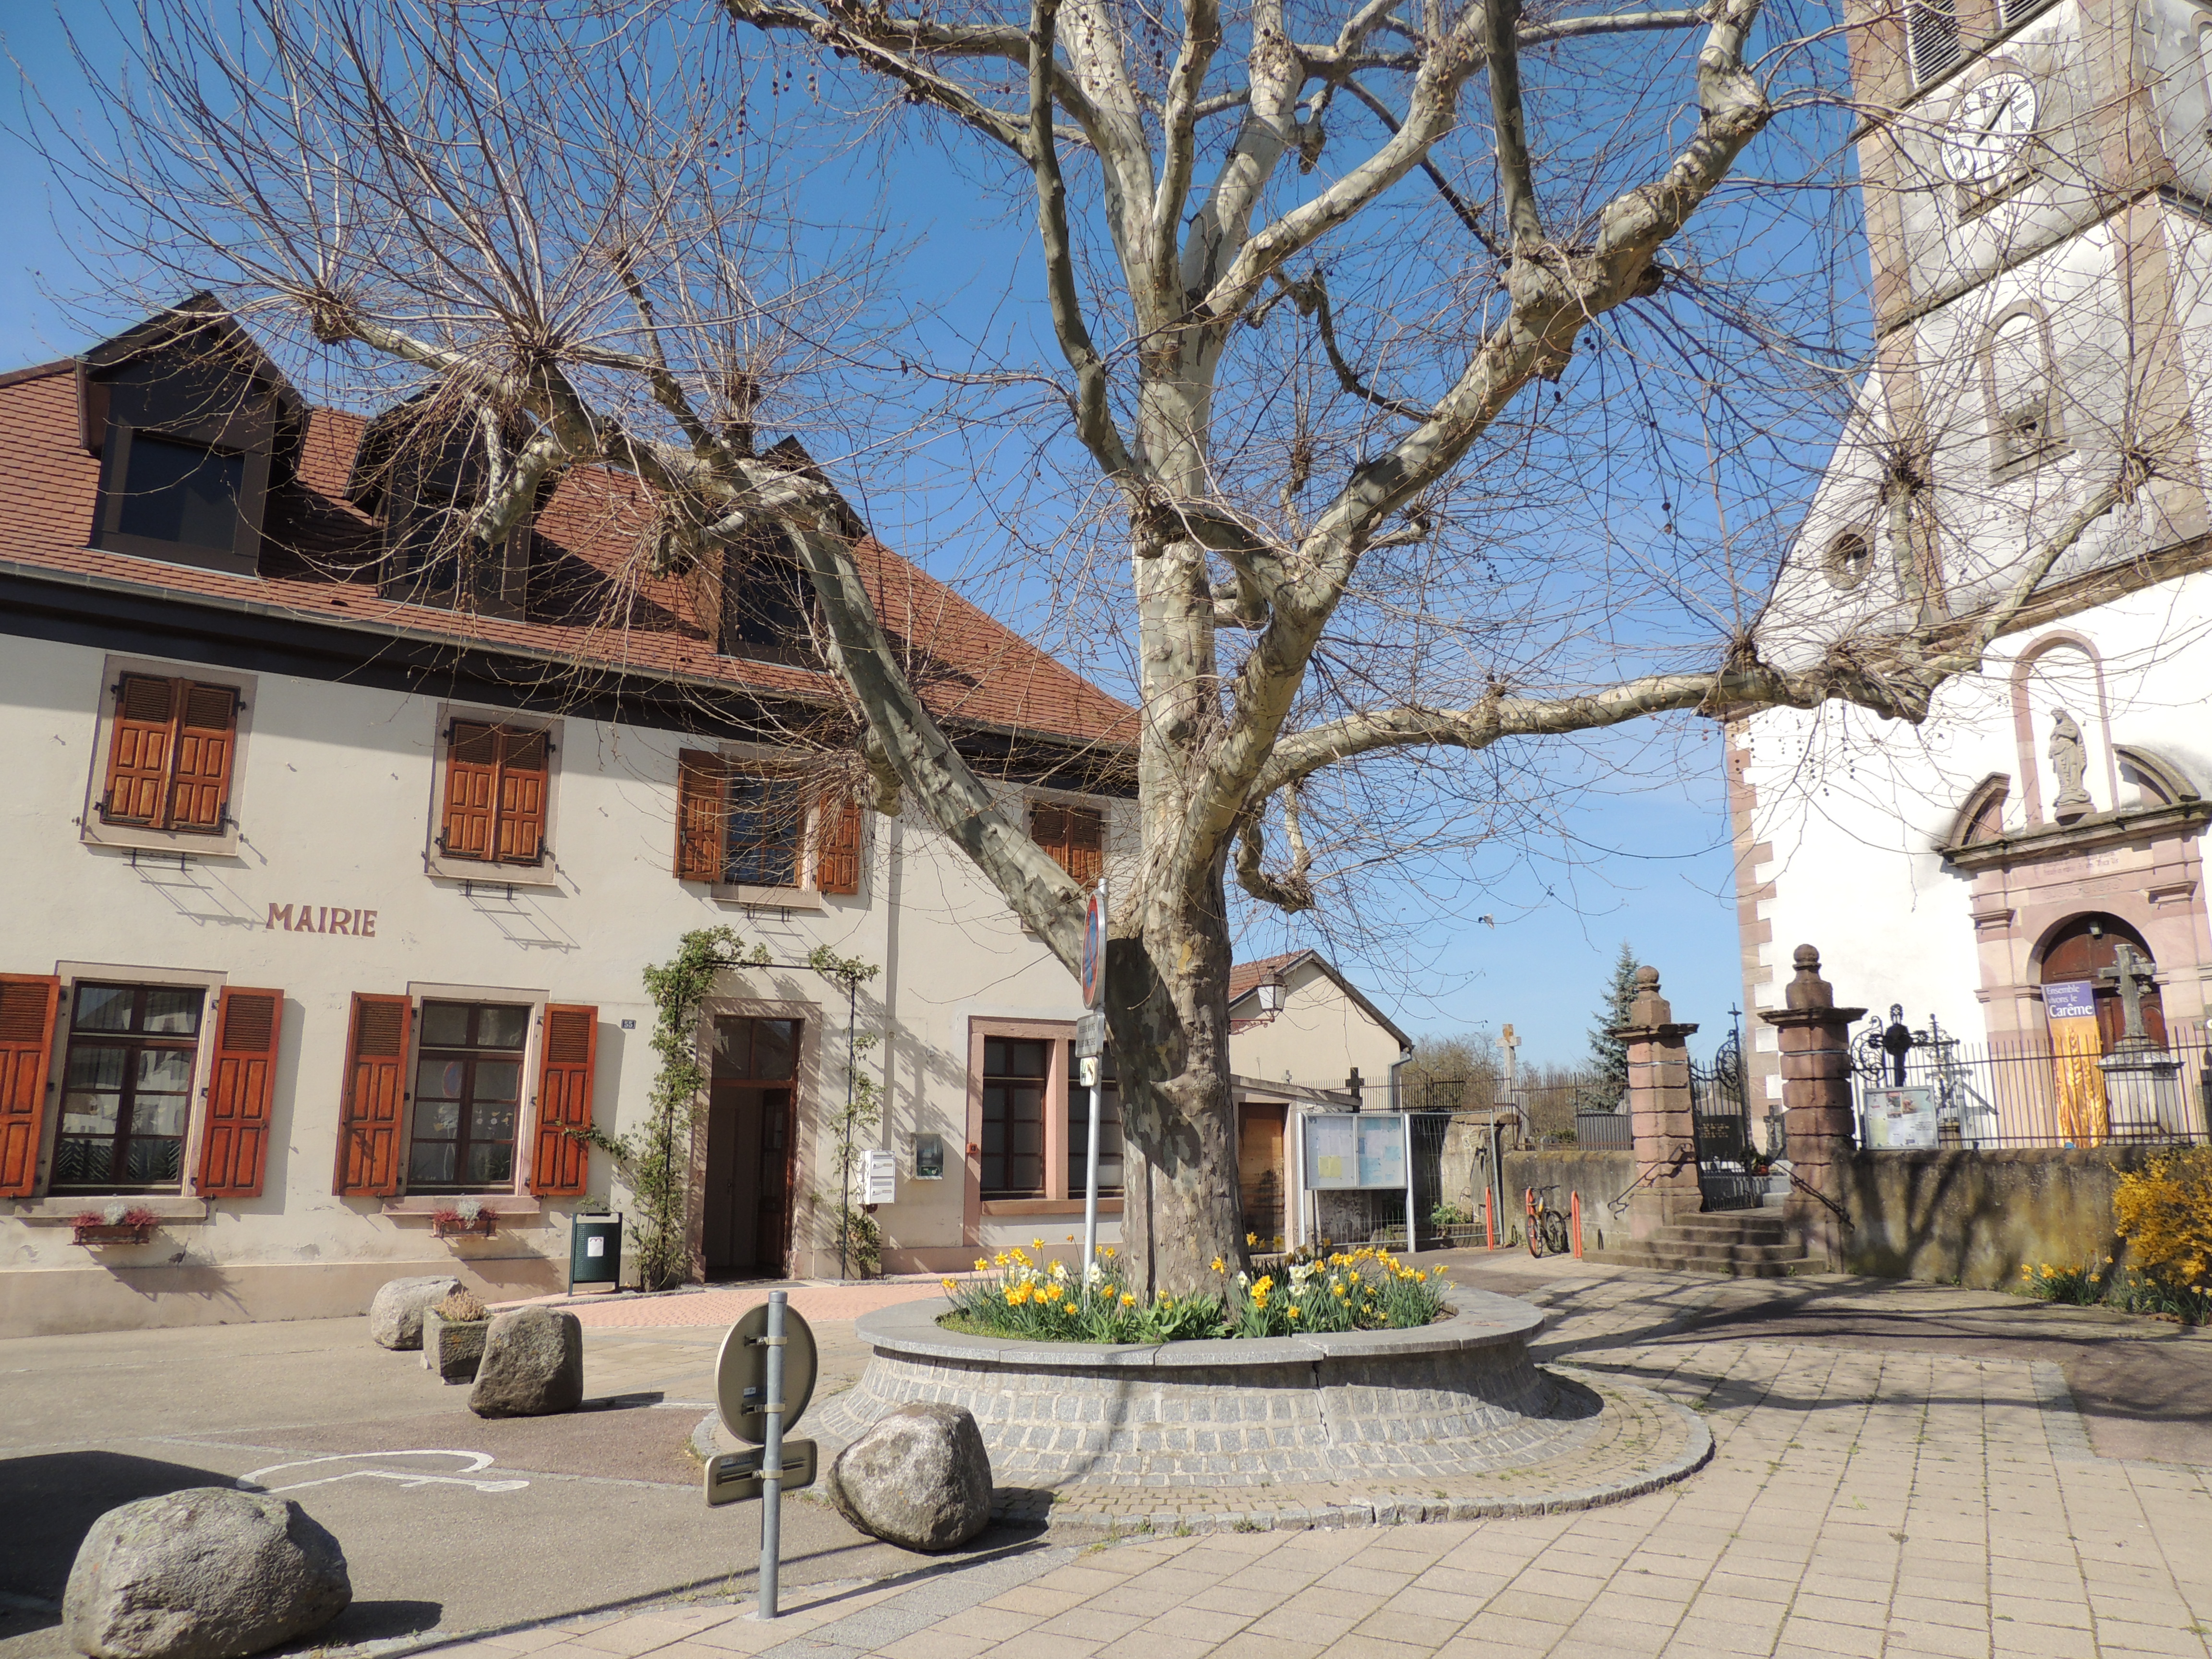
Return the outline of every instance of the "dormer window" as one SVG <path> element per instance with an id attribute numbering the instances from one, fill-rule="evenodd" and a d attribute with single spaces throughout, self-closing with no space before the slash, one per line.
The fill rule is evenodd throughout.
<path id="1" fill-rule="evenodd" d="M 146 431 L 131 433 L 116 527 L 125 535 L 194 546 L 228 546 L 234 538 L 245 468 L 244 456 Z"/>
<path id="2" fill-rule="evenodd" d="M 383 595 L 410 604 L 516 617 L 525 615 L 532 532 L 527 522 L 518 525 L 494 547 L 482 548 L 471 537 L 472 514 L 485 495 L 489 468 L 485 427 L 477 412 L 441 392 L 421 394 L 379 414 L 362 437 L 347 487 L 348 499 L 381 521 L 381 555 L 376 575 Z M 521 434 L 506 431 L 499 440 L 511 454 Z"/>
<path id="3" fill-rule="evenodd" d="M 823 665 L 813 626 L 813 598 L 807 576 L 789 559 L 738 543 L 727 549 L 721 589 L 721 611 L 717 650 L 723 656 L 817 668 Z"/>
<path id="4" fill-rule="evenodd" d="M 206 303 L 195 301 L 87 353 L 80 366 L 80 410 L 85 447 L 100 456 L 100 493 L 92 542 L 103 550 L 250 574 L 258 573 L 262 523 L 275 449 L 297 428 L 298 402 L 243 332 Z"/>

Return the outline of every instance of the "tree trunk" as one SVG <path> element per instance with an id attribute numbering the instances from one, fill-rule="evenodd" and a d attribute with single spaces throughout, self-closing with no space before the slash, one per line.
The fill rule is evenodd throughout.
<path id="1" fill-rule="evenodd" d="M 1133 1279 L 1147 1297 L 1161 1290 L 1176 1297 L 1223 1288 L 1210 1264 L 1218 1258 L 1233 1271 L 1244 1259 L 1233 1105 L 1230 1091 L 1228 984 L 1231 955 L 1220 863 L 1217 861 L 1202 892 L 1179 903 L 1149 905 L 1142 939 L 1117 939 L 1109 946 L 1107 1007 L 1118 1070 L 1124 1125 L 1124 1251 Z"/>

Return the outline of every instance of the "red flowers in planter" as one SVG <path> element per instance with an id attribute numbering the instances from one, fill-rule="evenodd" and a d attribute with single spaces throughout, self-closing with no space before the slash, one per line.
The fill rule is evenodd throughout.
<path id="1" fill-rule="evenodd" d="M 496 1212 L 466 1203 L 461 1207 L 441 1208 L 433 1211 L 431 1218 L 434 1236 L 439 1237 L 476 1236 L 489 1238 L 495 1231 Z"/>
<path id="2" fill-rule="evenodd" d="M 145 1243 L 159 1224 L 159 1218 L 146 1206 L 114 1205 L 104 1210 L 82 1212 L 72 1218 L 73 1243 L 82 1245 L 125 1243 Z"/>

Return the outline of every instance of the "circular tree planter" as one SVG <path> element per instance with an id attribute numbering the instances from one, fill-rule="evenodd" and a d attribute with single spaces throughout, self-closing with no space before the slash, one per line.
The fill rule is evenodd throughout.
<path id="1" fill-rule="evenodd" d="M 936 1323 L 949 1304 L 939 1298 L 896 1304 L 860 1317 L 855 1333 L 874 1352 L 858 1385 L 825 1403 L 817 1421 L 826 1437 L 849 1442 L 889 1410 L 917 1401 L 964 1406 L 977 1419 L 1000 1485 L 1257 1486 L 1382 1475 L 1478 1474 L 1542 1459 L 1590 1425 L 1588 1401 L 1562 1401 L 1560 1384 L 1531 1361 L 1527 1345 L 1546 1322 L 1540 1310 L 1510 1297 L 1460 1289 L 1452 1314 L 1423 1328 L 1264 1339 L 1202 1340 L 1147 1346 L 1031 1342 L 956 1333 Z"/>

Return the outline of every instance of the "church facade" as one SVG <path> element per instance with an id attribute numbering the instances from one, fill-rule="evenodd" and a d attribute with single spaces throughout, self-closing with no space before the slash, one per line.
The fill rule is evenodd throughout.
<path id="1" fill-rule="evenodd" d="M 1951 642 L 2060 550 L 1977 671 L 1947 682 L 1918 725 L 1844 707 L 1759 712 L 1729 722 L 1725 743 L 1747 1008 L 1779 1006 L 1796 945 L 1815 944 L 1838 998 L 1998 1058 L 2048 1056 L 2092 1016 L 2100 1052 L 2144 1042 L 2189 1062 L 2158 1108 L 2157 1134 L 2204 1133 L 2199 1078 L 2212 971 L 2202 842 L 2212 811 L 2212 556 L 2203 484 L 2212 432 L 2212 9 L 2177 0 L 1913 0 L 1900 8 L 1857 8 L 1852 46 L 1875 319 L 1874 358 L 1855 410 L 1755 628 L 1761 656 L 1792 668 L 1899 633 Z M 2081 1138 L 2081 1126 L 2051 1119 L 2045 1099 L 1985 1127 L 2015 1145 Z M 1759 1024 L 1753 1098 L 1780 1103 L 1775 1032 Z"/>

